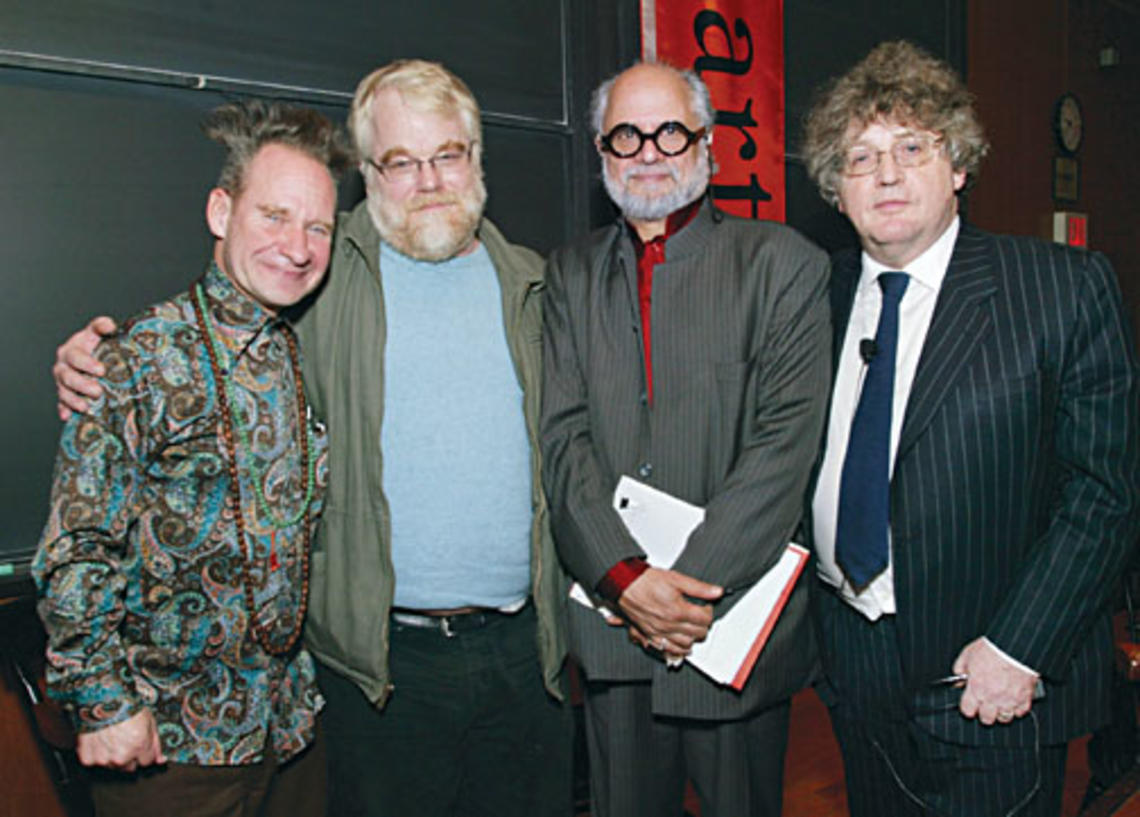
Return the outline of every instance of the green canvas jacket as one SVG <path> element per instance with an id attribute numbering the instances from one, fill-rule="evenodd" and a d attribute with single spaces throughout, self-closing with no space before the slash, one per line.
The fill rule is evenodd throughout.
<path id="1" fill-rule="evenodd" d="M 340 214 L 328 279 L 315 298 L 304 305 L 297 326 L 303 349 L 306 385 L 313 408 L 328 425 L 330 480 L 325 511 L 313 548 L 306 644 L 319 661 L 354 681 L 377 707 L 383 706 L 394 686 L 388 668 L 389 618 L 395 579 L 391 560 L 389 508 L 382 489 L 381 425 L 383 418 L 386 321 L 379 257 L 380 239 L 363 201 L 352 212 Z M 509 243 L 492 223 L 483 219 L 477 235 L 489 253 L 499 277 L 506 334 L 515 369 L 524 395 L 523 411 L 531 447 L 533 520 L 532 527 L 531 588 L 538 615 L 537 641 L 545 686 L 557 698 L 563 698 L 561 670 L 566 656 L 565 609 L 567 582 L 555 555 L 541 483 L 537 437 L 540 406 L 543 261 L 535 251 Z M 455 445 L 464 445 L 464 434 L 477 433 L 472 429 L 457 433 Z M 462 399 L 462 395 L 441 395 L 441 399 Z"/>

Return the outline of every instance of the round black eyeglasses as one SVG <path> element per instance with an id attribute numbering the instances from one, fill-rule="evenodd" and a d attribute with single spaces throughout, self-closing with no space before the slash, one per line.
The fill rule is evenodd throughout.
<path id="1" fill-rule="evenodd" d="M 651 141 L 659 152 L 666 156 L 677 156 L 687 151 L 690 146 L 706 134 L 707 129 L 702 127 L 693 132 L 679 121 L 669 121 L 662 123 L 653 133 L 646 133 L 629 123 L 621 123 L 615 126 L 606 134 L 599 136 L 600 147 L 618 158 L 631 158 L 641 151 L 646 141 Z"/>

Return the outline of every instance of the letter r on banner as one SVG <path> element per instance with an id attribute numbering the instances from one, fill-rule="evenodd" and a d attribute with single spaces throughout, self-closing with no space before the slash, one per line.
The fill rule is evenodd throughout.
<path id="1" fill-rule="evenodd" d="M 712 148 L 718 169 L 710 184 L 713 198 L 722 209 L 741 216 L 784 221 L 786 214 L 784 148 L 785 139 L 783 21 L 782 0 L 641 0 L 642 54 L 645 60 L 657 60 L 696 71 L 709 88 L 717 115 Z"/>

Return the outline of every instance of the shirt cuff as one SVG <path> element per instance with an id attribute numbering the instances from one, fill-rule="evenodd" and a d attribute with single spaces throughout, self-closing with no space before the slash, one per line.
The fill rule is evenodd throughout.
<path id="1" fill-rule="evenodd" d="M 644 557 L 630 557 L 615 564 L 602 578 L 597 585 L 597 592 L 606 600 L 616 604 L 624 591 L 650 567 Z"/>
<path id="2" fill-rule="evenodd" d="M 1033 669 L 1023 664 L 1010 656 L 994 644 L 988 637 L 982 636 L 982 640 L 994 650 L 996 654 L 1009 663 L 1021 670 L 1036 677 L 1040 677 L 1040 673 Z"/>
<path id="3" fill-rule="evenodd" d="M 72 724 L 77 733 L 87 733 L 97 731 L 122 722 L 137 714 L 143 707 L 135 700 L 126 698 L 105 700 L 93 705 L 69 705 L 66 710 L 70 716 Z"/>

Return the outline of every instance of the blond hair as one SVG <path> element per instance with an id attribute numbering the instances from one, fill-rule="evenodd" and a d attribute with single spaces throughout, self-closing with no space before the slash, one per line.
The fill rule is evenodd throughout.
<path id="1" fill-rule="evenodd" d="M 370 73 L 357 86 L 349 115 L 349 127 L 359 158 L 363 160 L 370 156 L 375 138 L 372 117 L 372 106 L 376 96 L 380 91 L 390 88 L 396 89 L 405 103 L 415 110 L 443 115 L 457 116 L 463 123 L 472 144 L 481 142 L 481 120 L 479 108 L 474 96 L 466 84 L 457 76 L 439 63 L 416 59 L 403 59 L 394 61 Z"/>

